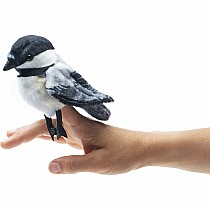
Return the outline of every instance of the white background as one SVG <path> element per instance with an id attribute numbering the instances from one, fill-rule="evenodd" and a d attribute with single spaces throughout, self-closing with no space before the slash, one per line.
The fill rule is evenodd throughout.
<path id="1" fill-rule="evenodd" d="M 134 130 L 151 131 L 185 130 L 210 126 L 210 1 L 178 0 L 174 1 L 162 0 L 138 1 L 109 0 L 103 1 L 95 0 L 83 1 L 79 0 L 39 1 L 0 1 L 0 65 L 2 69 L 6 61 L 6 57 L 13 43 L 21 36 L 31 34 L 41 35 L 51 40 L 57 51 L 73 68 L 84 76 L 93 86 L 101 91 L 111 95 L 116 101 L 108 106 L 112 112 L 109 124 Z M 110 176 L 87 173 L 83 173 L 72 175 L 53 175 L 48 172 L 48 163 L 55 158 L 65 155 L 82 153 L 67 146 L 39 140 L 34 141 L 11 150 L 0 149 L 0 209 L 8 210 L 13 209 L 93 209 L 194 209 L 210 209 L 209 199 L 210 175 L 188 172 L 176 169 L 153 167 L 143 168 L 126 174 Z M 22 126 L 33 122 L 43 117 L 42 113 L 38 112 L 21 101 L 16 89 L 16 71 L 5 72 L 0 71 L 0 90 L 1 102 L 0 117 L 0 137 L 1 141 L 5 139 L 7 130 Z"/>

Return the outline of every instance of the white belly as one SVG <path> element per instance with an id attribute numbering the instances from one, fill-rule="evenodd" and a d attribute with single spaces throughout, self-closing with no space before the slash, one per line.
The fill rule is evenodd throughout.
<path id="1" fill-rule="evenodd" d="M 18 78 L 18 85 L 20 93 L 24 100 L 30 105 L 34 107 L 45 114 L 49 117 L 51 117 L 55 115 L 55 111 L 63 108 L 65 106 L 48 94 L 45 88 L 46 79 L 35 76 L 30 76 L 32 77 L 22 77 Z"/>

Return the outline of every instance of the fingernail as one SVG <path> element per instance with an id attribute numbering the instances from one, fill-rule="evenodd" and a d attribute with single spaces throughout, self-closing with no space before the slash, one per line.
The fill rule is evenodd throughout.
<path id="1" fill-rule="evenodd" d="M 55 162 L 51 162 L 49 165 L 49 168 L 50 172 L 56 174 L 61 172 L 61 168 L 59 163 Z"/>

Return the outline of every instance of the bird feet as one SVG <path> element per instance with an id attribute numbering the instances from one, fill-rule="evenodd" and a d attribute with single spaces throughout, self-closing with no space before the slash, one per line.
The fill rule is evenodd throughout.
<path id="1" fill-rule="evenodd" d="M 50 128 L 47 126 L 48 128 L 48 130 L 52 140 L 54 141 L 54 135 L 58 134 L 57 133 L 57 131 L 55 127 L 54 126 Z M 58 138 L 58 137 L 57 136 L 57 138 Z"/>
<path id="2" fill-rule="evenodd" d="M 61 110 L 57 110 L 59 111 L 56 111 L 57 123 L 57 130 L 54 126 L 52 122 L 52 119 L 48 117 L 45 115 L 44 114 L 45 118 L 47 127 L 50 135 L 53 141 L 54 141 L 54 136 L 57 135 L 57 139 L 59 140 L 62 136 L 67 138 L 67 134 L 64 128 L 63 129 L 62 120 L 62 115 Z"/>
<path id="3" fill-rule="evenodd" d="M 57 139 L 60 140 L 58 139 L 62 136 L 67 138 L 67 134 L 64 128 L 63 127 L 62 125 L 61 127 L 57 127 L 56 132 L 57 130 Z"/>

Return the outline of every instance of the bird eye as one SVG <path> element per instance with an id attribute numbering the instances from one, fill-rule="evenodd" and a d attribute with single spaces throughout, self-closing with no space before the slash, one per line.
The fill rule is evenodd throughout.
<path id="1" fill-rule="evenodd" d="M 28 54 L 26 59 L 27 61 L 31 61 L 33 58 L 34 57 L 30 54 Z"/>

